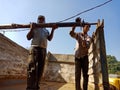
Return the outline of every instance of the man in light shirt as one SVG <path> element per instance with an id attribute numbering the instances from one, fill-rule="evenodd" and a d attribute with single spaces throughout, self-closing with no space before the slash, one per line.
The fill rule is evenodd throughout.
<path id="1" fill-rule="evenodd" d="M 57 27 L 57 25 L 53 25 L 51 32 L 50 34 L 49 32 L 46 28 L 42 28 L 36 27 L 36 23 L 31 23 L 30 26 L 30 30 L 27 35 L 27 39 L 30 40 L 32 39 L 31 44 L 31 48 L 29 54 L 29 62 L 27 70 L 27 89 L 25 90 L 40 90 L 40 87 L 39 86 L 41 78 L 43 73 L 45 61 L 47 48 L 47 40 L 51 41 L 53 37 L 54 31 Z M 40 23 L 45 23 L 45 17 L 43 15 L 39 15 L 41 16 L 38 16 L 38 22 L 37 20 L 38 25 Z"/>

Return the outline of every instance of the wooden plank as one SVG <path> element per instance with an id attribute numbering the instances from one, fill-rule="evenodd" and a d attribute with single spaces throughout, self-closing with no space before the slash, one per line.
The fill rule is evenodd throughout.
<path id="1" fill-rule="evenodd" d="M 101 65 L 102 75 L 103 79 L 102 77 L 103 83 L 104 90 L 109 90 L 109 86 L 108 73 L 107 63 L 106 56 L 105 42 L 104 35 L 104 28 L 103 30 L 104 26 L 103 27 L 104 23 L 103 21 L 99 27 L 98 25 L 99 35 L 99 40 L 100 44 L 99 42 L 100 46 L 100 59 Z"/>

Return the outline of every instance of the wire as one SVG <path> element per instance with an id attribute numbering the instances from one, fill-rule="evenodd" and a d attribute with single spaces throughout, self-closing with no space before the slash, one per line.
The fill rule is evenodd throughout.
<path id="1" fill-rule="evenodd" d="M 102 6 L 112 1 L 113 0 L 108 0 L 110 1 L 107 1 L 101 4 L 91 8 L 83 11 L 75 15 L 63 20 L 62 20 L 58 22 L 63 22 L 73 18 L 77 16 L 79 16 L 79 15 L 92 10 Z"/>

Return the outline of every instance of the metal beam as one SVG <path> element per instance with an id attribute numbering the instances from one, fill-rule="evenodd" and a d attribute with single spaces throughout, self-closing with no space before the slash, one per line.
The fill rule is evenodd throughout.
<path id="1" fill-rule="evenodd" d="M 44 28 L 42 27 L 50 28 L 55 24 L 59 27 L 73 27 L 71 26 L 76 25 L 76 27 L 80 27 L 78 26 L 82 27 L 82 26 L 87 24 L 91 25 L 95 25 L 98 23 L 87 23 L 81 22 L 83 23 L 75 22 L 67 22 L 65 23 L 48 23 L 40 24 L 36 24 L 36 27 L 40 27 Z M 11 24 L 9 25 L 0 25 L 0 29 L 12 29 L 25 28 L 30 28 L 30 24 Z"/>

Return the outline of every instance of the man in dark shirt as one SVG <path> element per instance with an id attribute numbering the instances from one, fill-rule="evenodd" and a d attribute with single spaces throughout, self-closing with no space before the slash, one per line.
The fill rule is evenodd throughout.
<path id="1" fill-rule="evenodd" d="M 91 37 L 86 33 L 89 31 L 90 25 L 85 25 L 84 24 L 83 29 L 82 31 L 84 32 L 75 32 L 75 26 L 73 26 L 71 31 L 70 32 L 70 36 L 74 38 L 75 40 L 76 38 L 77 43 L 76 41 L 75 56 L 75 78 L 76 90 L 81 90 L 81 82 L 80 84 L 81 76 L 81 72 L 82 70 L 83 78 L 83 90 L 87 90 L 88 82 L 88 50 L 90 45 L 91 39 Z"/>

